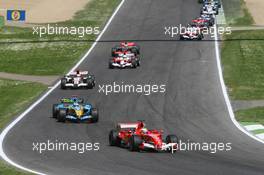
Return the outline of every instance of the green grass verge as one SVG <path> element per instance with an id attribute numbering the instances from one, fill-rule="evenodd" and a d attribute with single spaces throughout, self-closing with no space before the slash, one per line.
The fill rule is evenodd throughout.
<path id="1" fill-rule="evenodd" d="M 65 42 L 57 43 L 49 43 L 45 43 L 33 44 L 32 43 L 22 44 L 14 44 L 10 45 L 10 44 L 1 45 L 0 52 L 0 70 L 6 72 L 34 75 L 59 75 L 66 72 L 68 70 L 74 65 L 90 46 L 90 43 L 69 43 Z"/>
<path id="2" fill-rule="evenodd" d="M 0 161 L 0 175 L 32 175 L 32 174 L 20 171 L 20 170 L 15 169 L 10 165 L 9 165 L 6 163 L 2 161 Z"/>
<path id="3" fill-rule="evenodd" d="M 23 43 L 1 44 L 0 51 L 0 70 L 3 72 L 17 73 L 31 75 L 60 75 L 64 73 L 78 61 L 93 43 L 80 40 L 95 40 L 96 35 L 85 35 L 82 39 L 76 35 L 46 35 L 41 38 L 37 35 L 33 35 L 33 28 L 4 27 L 0 33 L 0 42 L 30 41 L 59 40 L 79 40 L 79 42 L 68 41 L 66 42 L 55 42 L 33 43 Z M 121 0 L 91 0 L 84 9 L 76 14 L 73 19 L 63 22 L 57 23 L 58 26 L 81 27 L 79 26 L 86 27 L 90 26 L 93 27 L 100 27 L 100 32 L 102 29 L 106 22 L 114 10 Z"/>
<path id="4" fill-rule="evenodd" d="M 251 131 L 255 134 L 260 134 L 264 133 L 264 129 L 258 129 L 260 130 L 257 130 Z"/>
<path id="5" fill-rule="evenodd" d="M 264 82 L 263 84 L 264 76 L 264 63 L 263 59 L 264 51 L 264 40 L 256 40 L 261 38 L 264 39 L 264 30 L 258 30 L 254 31 L 233 31 L 232 35 L 225 36 L 225 39 L 238 39 L 234 41 L 225 41 L 222 46 L 222 53 L 221 51 L 225 82 L 229 90 L 229 94 L 232 100 L 245 100 L 264 99 Z M 238 40 L 240 39 L 257 39 L 255 40 Z"/>
<path id="6" fill-rule="evenodd" d="M 246 26 L 251 25 L 255 22 L 254 21 L 252 17 L 247 8 L 244 0 L 222 0 L 225 13 L 225 16 L 228 24 L 234 26 Z"/>
<path id="7" fill-rule="evenodd" d="M 240 122 L 240 124 L 244 125 L 242 126 L 251 125 L 255 125 L 260 123 L 252 122 Z"/>
<path id="8" fill-rule="evenodd" d="M 236 119 L 240 122 L 247 122 L 258 123 L 264 125 L 264 107 L 257 107 L 259 108 L 255 108 L 244 110 L 240 110 L 236 112 L 235 111 Z"/>
<path id="9" fill-rule="evenodd" d="M 10 80 L 0 79 L 0 100 L 1 98 L 0 105 L 0 128 L 3 129 L 3 128 L 10 120 L 27 106 L 43 92 L 47 87 L 41 84 L 22 81 L 18 81 Z M 0 174 L 7 175 L 24 175 L 28 174 L 15 169 L 11 166 L 2 161 L 0 161 Z"/>

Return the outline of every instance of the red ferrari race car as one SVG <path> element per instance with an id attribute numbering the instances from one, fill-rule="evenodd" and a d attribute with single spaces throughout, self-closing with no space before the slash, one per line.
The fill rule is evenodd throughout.
<path id="1" fill-rule="evenodd" d="M 115 57 L 119 55 L 120 54 L 134 53 L 136 56 L 140 54 L 140 48 L 136 43 L 132 42 L 123 42 L 118 45 L 112 48 L 111 53 L 112 57 Z"/>
<path id="2" fill-rule="evenodd" d="M 199 17 L 197 18 L 192 20 L 192 23 L 199 26 L 208 28 L 214 25 L 214 21 L 211 20 L 213 19 L 201 18 L 203 17 Z"/>
<path id="3" fill-rule="evenodd" d="M 178 138 L 174 135 L 168 135 L 164 141 L 162 138 L 162 131 L 156 130 L 149 130 L 145 127 L 145 123 L 141 121 L 134 123 L 120 123 L 118 124 L 116 129 L 111 130 L 109 134 L 109 144 L 112 146 L 116 146 L 128 148 L 131 151 L 141 151 L 145 150 L 164 151 L 168 152 L 172 150 L 177 150 L 178 146 Z"/>

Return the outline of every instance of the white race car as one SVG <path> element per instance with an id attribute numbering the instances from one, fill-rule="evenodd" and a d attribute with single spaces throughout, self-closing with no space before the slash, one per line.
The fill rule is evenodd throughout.
<path id="1" fill-rule="evenodd" d="M 68 75 L 65 75 L 61 80 L 61 89 L 72 88 L 83 88 L 92 89 L 95 85 L 95 77 L 92 75 L 87 71 L 80 71 L 78 70 L 73 72 Z"/>
<path id="2" fill-rule="evenodd" d="M 203 14 L 208 15 L 218 15 L 218 8 L 215 8 L 215 6 L 211 4 L 208 4 L 204 5 L 201 11 L 202 16 Z"/>
<path id="3" fill-rule="evenodd" d="M 120 54 L 116 57 L 111 58 L 109 61 L 109 68 L 112 69 L 116 67 L 121 68 L 129 67 L 134 68 L 138 67 L 139 65 L 140 67 L 140 60 L 139 56 L 137 56 L 133 53 L 128 53 L 124 54 Z"/>

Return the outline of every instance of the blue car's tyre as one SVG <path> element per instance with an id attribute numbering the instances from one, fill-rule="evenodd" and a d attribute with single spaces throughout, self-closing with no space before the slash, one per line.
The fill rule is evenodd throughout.
<path id="1" fill-rule="evenodd" d="M 60 109 L 58 113 L 58 114 L 57 118 L 58 122 L 65 122 L 66 120 L 67 111 L 64 109 Z"/>
<path id="2" fill-rule="evenodd" d="M 58 104 L 53 104 L 52 116 L 53 118 L 57 118 L 58 112 L 59 111 L 57 107 Z"/>

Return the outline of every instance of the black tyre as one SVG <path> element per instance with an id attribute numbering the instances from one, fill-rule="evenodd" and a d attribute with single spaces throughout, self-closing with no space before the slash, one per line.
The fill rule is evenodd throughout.
<path id="1" fill-rule="evenodd" d="M 112 48 L 111 52 L 111 56 L 114 57 L 116 56 L 115 52 L 118 50 L 116 48 Z"/>
<path id="2" fill-rule="evenodd" d="M 140 55 L 140 47 L 139 46 L 135 46 L 135 48 L 137 52 L 138 55 Z"/>
<path id="3" fill-rule="evenodd" d="M 99 113 L 97 109 L 96 108 L 92 108 L 91 111 L 91 113 L 92 119 L 91 119 L 93 123 L 94 123 L 98 122 L 99 118 Z"/>
<path id="4" fill-rule="evenodd" d="M 138 63 L 137 62 L 134 58 L 131 62 L 132 66 L 132 68 L 136 68 Z"/>
<path id="5" fill-rule="evenodd" d="M 114 130 L 111 130 L 109 134 L 109 145 L 112 146 L 120 146 L 120 139 L 118 135 L 118 131 Z"/>
<path id="6" fill-rule="evenodd" d="M 65 109 L 61 109 L 58 111 L 58 115 L 57 118 L 58 122 L 65 122 L 66 120 L 67 111 Z"/>
<path id="7" fill-rule="evenodd" d="M 134 46 L 132 49 L 131 47 L 131 52 L 135 54 L 136 56 L 138 54 L 137 50 Z"/>
<path id="8" fill-rule="evenodd" d="M 53 104 L 52 115 L 53 118 L 57 118 L 58 112 L 59 111 L 57 107 L 58 104 Z"/>
<path id="9" fill-rule="evenodd" d="M 140 151 L 139 145 L 140 146 L 142 144 L 142 140 L 140 136 L 134 135 L 132 135 L 129 140 L 129 150 L 132 151 Z"/>
<path id="10" fill-rule="evenodd" d="M 197 40 L 202 40 L 203 36 L 201 35 L 199 35 Z"/>
<path id="11" fill-rule="evenodd" d="M 174 135 L 168 135 L 166 138 L 166 142 L 167 144 L 170 143 L 178 143 L 178 137 Z"/>
<path id="12" fill-rule="evenodd" d="M 140 59 L 138 59 L 137 61 L 137 65 L 139 68 L 140 64 Z"/>
<path id="13" fill-rule="evenodd" d="M 62 78 L 61 81 L 61 89 L 66 89 L 66 85 L 67 81 L 65 78 Z"/>
<path id="14" fill-rule="evenodd" d="M 113 63 L 114 63 L 113 60 L 110 60 L 109 63 L 109 69 L 113 69 L 114 68 Z"/>
<path id="15" fill-rule="evenodd" d="M 92 89 L 95 85 L 94 80 L 90 79 L 88 79 L 87 82 L 87 87 L 88 89 Z"/>
<path id="16" fill-rule="evenodd" d="M 185 39 L 181 34 L 180 36 L 180 40 L 185 40 Z"/>
<path id="17" fill-rule="evenodd" d="M 166 142 L 167 144 L 171 143 L 175 143 L 178 144 L 179 142 L 178 137 L 174 135 L 168 135 L 166 138 Z M 166 151 L 171 151 L 172 148 L 170 148 Z"/>

